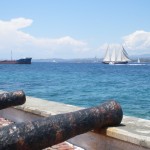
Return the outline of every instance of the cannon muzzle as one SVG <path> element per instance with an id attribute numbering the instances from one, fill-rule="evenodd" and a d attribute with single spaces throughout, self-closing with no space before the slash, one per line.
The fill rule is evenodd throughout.
<path id="1" fill-rule="evenodd" d="M 16 92 L 11 92 L 0 94 L 0 110 L 6 108 L 13 106 L 16 106 L 24 104 L 26 100 L 25 93 L 22 91 L 14 91 Z"/>
<path id="2" fill-rule="evenodd" d="M 112 126 L 118 126 L 121 122 L 123 115 L 123 113 L 121 107 L 117 102 L 112 100 L 104 103 L 98 107 L 94 107 L 73 112 L 64 114 L 60 114 L 53 116 L 52 116 L 45 118 L 39 119 L 35 121 L 26 122 L 14 124 L 4 127 L 0 129 L 0 149 L 7 150 L 40 150 L 59 143 L 64 141 L 77 135 L 82 134 L 91 130 L 95 129 L 99 129 L 103 127 Z"/>

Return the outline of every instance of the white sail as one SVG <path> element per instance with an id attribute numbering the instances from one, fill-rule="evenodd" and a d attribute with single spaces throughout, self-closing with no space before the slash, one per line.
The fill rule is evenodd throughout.
<path id="1" fill-rule="evenodd" d="M 110 56 L 110 50 L 107 48 L 106 54 L 103 60 L 103 63 L 111 63 L 115 64 L 124 63 L 128 63 L 128 61 L 131 61 L 126 51 L 123 46 L 118 50 L 115 50 L 115 48 L 112 52 Z"/>
<path id="2" fill-rule="evenodd" d="M 130 60 L 126 51 L 122 45 L 122 50 L 121 48 L 118 52 L 117 60 L 115 61 L 117 61 L 120 62 L 118 61 L 123 62 L 130 61 Z"/>
<path id="3" fill-rule="evenodd" d="M 105 56 L 103 60 L 104 61 L 110 61 L 110 54 L 109 47 L 108 45 Z"/>
<path id="4" fill-rule="evenodd" d="M 111 57 L 111 61 L 114 62 L 116 61 L 116 51 L 115 48 L 112 52 Z"/>
<path id="5" fill-rule="evenodd" d="M 140 60 L 139 57 L 137 62 L 140 63 Z"/>
<path id="6" fill-rule="evenodd" d="M 122 62 L 123 61 L 131 61 L 126 51 L 125 50 L 124 48 L 122 52 L 123 54 Z"/>
<path id="7" fill-rule="evenodd" d="M 116 60 L 117 62 L 122 61 L 122 53 L 121 48 L 118 52 L 118 54 Z"/>

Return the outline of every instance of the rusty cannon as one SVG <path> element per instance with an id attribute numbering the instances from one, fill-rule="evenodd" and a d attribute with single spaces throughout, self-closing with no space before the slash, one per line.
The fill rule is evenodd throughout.
<path id="1" fill-rule="evenodd" d="M 25 94 L 21 89 L 20 91 L 10 92 L 0 94 L 0 110 L 6 108 L 13 106 L 16 106 L 24 104 L 26 100 Z"/>
<path id="2" fill-rule="evenodd" d="M 62 114 L 60 114 L 52 116 L 45 118 L 38 119 L 38 120 L 19 123 L 9 125 L 0 129 L 0 149 L 5 150 L 40 150 L 59 143 L 64 141 L 77 135 L 82 134 L 91 130 L 95 129 L 99 129 L 103 127 L 114 126 L 118 126 L 121 122 L 123 115 L 123 113 L 121 107 L 116 101 L 112 100 L 99 105 L 101 106 L 84 109 L 78 111 Z"/>

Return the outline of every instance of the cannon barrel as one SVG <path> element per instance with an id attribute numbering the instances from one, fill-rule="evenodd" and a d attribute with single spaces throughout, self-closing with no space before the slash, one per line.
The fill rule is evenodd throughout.
<path id="1" fill-rule="evenodd" d="M 1 94 L 0 95 L 0 110 L 6 108 L 13 106 L 16 106 L 24 104 L 26 100 L 25 94 L 21 89 L 20 91 L 10 92 L 5 93 Z"/>
<path id="2" fill-rule="evenodd" d="M 123 116 L 123 113 L 121 107 L 116 101 L 112 100 L 107 102 L 106 102 L 97 107 L 88 108 L 73 112 L 51 116 L 49 117 L 40 119 L 33 121 L 13 124 L 2 128 L 0 130 L 0 149 L 7 150 L 40 150 L 59 143 L 64 141 L 75 136 L 89 131 L 95 129 L 99 129 L 103 127 L 112 126 L 116 126 L 120 124 Z"/>

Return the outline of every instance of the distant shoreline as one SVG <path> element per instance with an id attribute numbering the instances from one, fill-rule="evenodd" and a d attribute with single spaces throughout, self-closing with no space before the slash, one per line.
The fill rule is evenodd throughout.
<path id="1" fill-rule="evenodd" d="M 101 58 L 82 58 L 68 59 L 55 58 L 51 58 L 49 59 L 33 59 L 32 62 L 43 62 L 58 63 L 101 63 L 103 59 Z M 150 63 L 150 57 L 144 57 L 142 58 L 141 56 L 140 61 L 142 63 Z M 139 57 L 137 58 L 131 58 L 132 61 L 129 63 L 136 63 Z"/>

